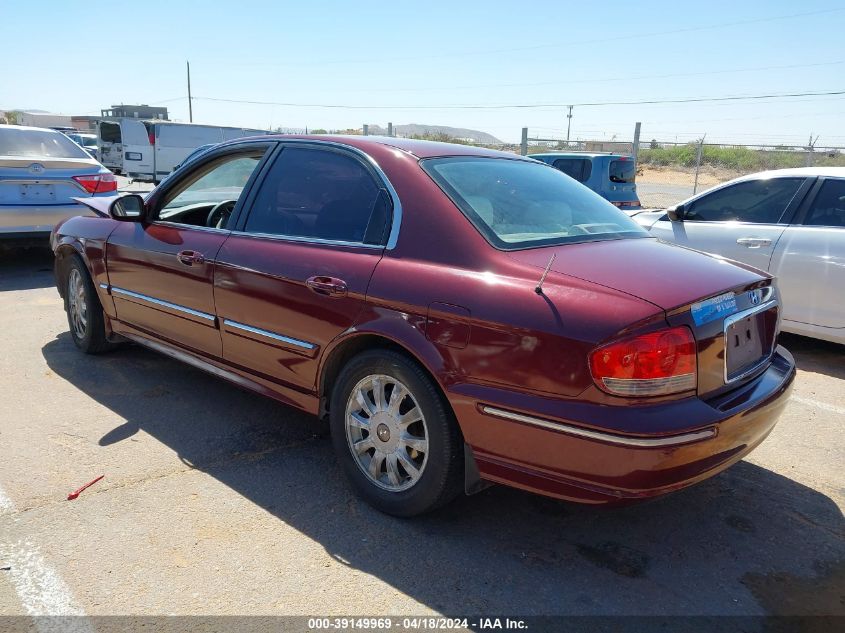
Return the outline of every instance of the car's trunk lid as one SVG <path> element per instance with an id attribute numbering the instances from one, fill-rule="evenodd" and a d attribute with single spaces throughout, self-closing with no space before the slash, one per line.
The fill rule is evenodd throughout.
<path id="1" fill-rule="evenodd" d="M 767 273 L 685 248 L 664 243 L 652 238 L 633 238 L 579 243 L 510 252 L 512 258 L 544 270 L 552 255 L 556 255 L 549 270 L 612 288 L 648 301 L 668 312 L 701 299 L 716 295 L 723 291 L 756 283 L 768 277 Z"/>
<path id="2" fill-rule="evenodd" d="M 97 174 L 102 169 L 95 160 L 88 158 L 39 158 L 15 156 L 0 156 L 0 205 L 31 206 L 65 205 L 73 203 L 71 198 L 78 196 L 91 196 L 83 187 L 73 180 L 74 176 Z"/>
<path id="3" fill-rule="evenodd" d="M 769 274 L 747 266 L 649 238 L 636 238 L 580 243 L 511 252 L 513 259 L 538 268 L 538 279 L 554 254 L 550 270 L 621 291 L 649 302 L 665 311 L 668 322 L 673 325 L 688 325 L 694 332 L 698 347 L 699 365 L 698 393 L 703 396 L 714 395 L 744 384 L 764 369 L 774 347 L 778 324 L 777 298 Z"/>

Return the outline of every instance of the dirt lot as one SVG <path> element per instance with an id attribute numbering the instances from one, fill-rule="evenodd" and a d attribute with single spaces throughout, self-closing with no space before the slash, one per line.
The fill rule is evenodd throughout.
<path id="1" fill-rule="evenodd" d="M 796 355 L 800 369 L 792 401 L 774 433 L 750 457 L 720 476 L 673 496 L 625 509 L 595 510 L 495 487 L 417 520 L 397 520 L 377 513 L 353 496 L 337 467 L 324 428 L 313 419 L 159 355 L 131 345 L 99 357 L 83 356 L 72 345 L 59 298 L 52 285 L 50 253 L 11 251 L 0 257 L 0 447 L 0 614 L 343 614 L 356 615 L 448 614 L 562 614 L 845 615 L 845 468 L 845 348 L 787 335 L 783 341 Z M 71 490 L 103 473 L 106 477 L 72 502 L 64 500 Z"/>

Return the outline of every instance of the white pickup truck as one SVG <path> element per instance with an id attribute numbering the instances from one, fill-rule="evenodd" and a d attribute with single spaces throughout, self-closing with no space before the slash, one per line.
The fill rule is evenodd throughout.
<path id="1" fill-rule="evenodd" d="M 269 134 L 265 130 L 178 123 L 156 120 L 143 120 L 131 118 L 99 121 L 97 132 L 98 157 L 101 163 L 113 171 L 127 176 L 139 181 L 160 182 L 195 149 L 202 145 L 221 142 L 242 137 Z"/>

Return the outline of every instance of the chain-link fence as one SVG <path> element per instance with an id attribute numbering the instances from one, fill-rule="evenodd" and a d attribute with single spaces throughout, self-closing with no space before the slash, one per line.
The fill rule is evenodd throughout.
<path id="1" fill-rule="evenodd" d="M 703 190 L 741 176 L 767 170 L 811 166 L 845 166 L 845 147 L 822 147 L 811 143 L 806 146 L 729 144 L 705 142 L 706 136 L 696 141 L 686 142 L 674 142 L 651 139 L 645 134 L 641 134 L 638 151 L 634 151 L 634 142 L 580 139 L 569 141 L 553 138 L 532 137 L 527 127 L 522 134 L 521 153 L 529 154 L 552 151 L 603 153 L 637 154 L 637 192 L 643 207 L 663 208 L 677 203 Z"/>

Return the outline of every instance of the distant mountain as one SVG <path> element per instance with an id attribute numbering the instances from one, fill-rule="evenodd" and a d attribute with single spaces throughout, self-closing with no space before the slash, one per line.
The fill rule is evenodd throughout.
<path id="1" fill-rule="evenodd" d="M 472 129 L 451 127 L 447 126 L 419 124 L 413 123 L 409 124 L 395 125 L 393 129 L 395 135 L 404 137 L 418 135 L 424 135 L 445 134 L 451 137 L 461 139 L 465 139 L 473 142 L 487 144 L 502 144 L 502 141 L 488 133 Z M 370 134 L 379 135 L 383 135 L 387 133 L 387 129 L 375 124 L 371 124 L 368 126 Z"/>

